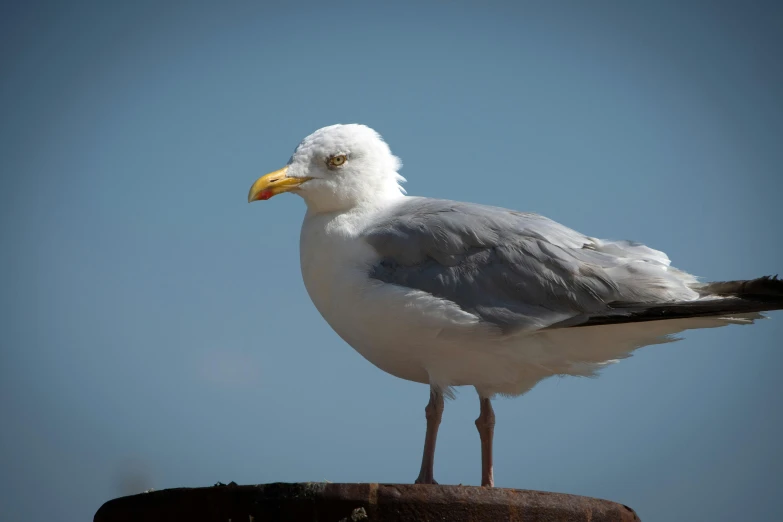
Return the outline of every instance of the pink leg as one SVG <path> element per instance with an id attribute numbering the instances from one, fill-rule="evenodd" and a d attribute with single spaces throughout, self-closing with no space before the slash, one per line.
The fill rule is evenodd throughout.
<path id="1" fill-rule="evenodd" d="M 444 407 L 444 400 L 441 392 L 431 387 L 430 395 L 430 399 L 425 409 L 427 424 L 424 448 L 421 469 L 418 477 L 415 482 L 417 484 L 437 484 L 433 475 L 435 449 L 438 429 L 440 424 Z"/>
<path id="2" fill-rule="evenodd" d="M 481 443 L 482 465 L 482 473 L 481 486 L 494 487 L 493 464 L 493 441 L 495 421 L 495 415 L 489 398 L 480 398 L 480 416 L 476 419 L 475 423 L 479 432 Z"/>

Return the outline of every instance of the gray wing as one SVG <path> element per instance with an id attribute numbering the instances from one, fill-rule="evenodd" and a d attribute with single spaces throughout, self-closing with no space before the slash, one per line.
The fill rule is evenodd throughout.
<path id="1" fill-rule="evenodd" d="M 605 241 L 583 235 L 540 215 L 487 206 L 443 200 L 410 197 L 384 214 L 364 230 L 363 235 L 382 259 L 370 269 L 369 276 L 380 281 L 419 290 L 454 303 L 466 311 L 505 330 L 544 328 L 551 325 L 570 326 L 587 321 L 592 316 L 626 312 L 612 309 L 611 303 L 659 303 L 694 299 L 699 295 L 689 287 L 696 281 L 693 277 L 669 267 L 669 261 L 665 254 L 640 244 L 624 241 Z"/>

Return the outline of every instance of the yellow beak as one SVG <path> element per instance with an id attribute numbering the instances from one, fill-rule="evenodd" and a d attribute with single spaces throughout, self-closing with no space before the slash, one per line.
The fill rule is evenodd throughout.
<path id="1" fill-rule="evenodd" d="M 293 190 L 312 178 L 306 177 L 287 177 L 288 166 L 260 177 L 251 187 L 248 196 L 248 203 L 259 200 L 267 200 L 276 195 L 285 192 Z"/>

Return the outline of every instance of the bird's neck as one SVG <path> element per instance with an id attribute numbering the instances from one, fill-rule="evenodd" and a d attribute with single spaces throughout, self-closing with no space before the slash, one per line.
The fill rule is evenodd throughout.
<path id="1" fill-rule="evenodd" d="M 301 193 L 308 207 L 308 215 L 323 214 L 340 214 L 344 213 L 359 214 L 380 210 L 398 201 L 405 196 L 397 180 L 392 177 L 375 180 L 368 180 L 360 186 L 341 186 L 335 192 L 327 193 Z"/>

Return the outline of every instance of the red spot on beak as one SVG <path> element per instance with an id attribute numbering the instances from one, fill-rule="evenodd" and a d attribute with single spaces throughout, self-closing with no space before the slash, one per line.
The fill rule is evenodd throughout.
<path id="1" fill-rule="evenodd" d="M 269 190 L 265 190 L 260 193 L 258 197 L 259 200 L 266 200 L 270 199 L 273 195 L 271 191 Z"/>

